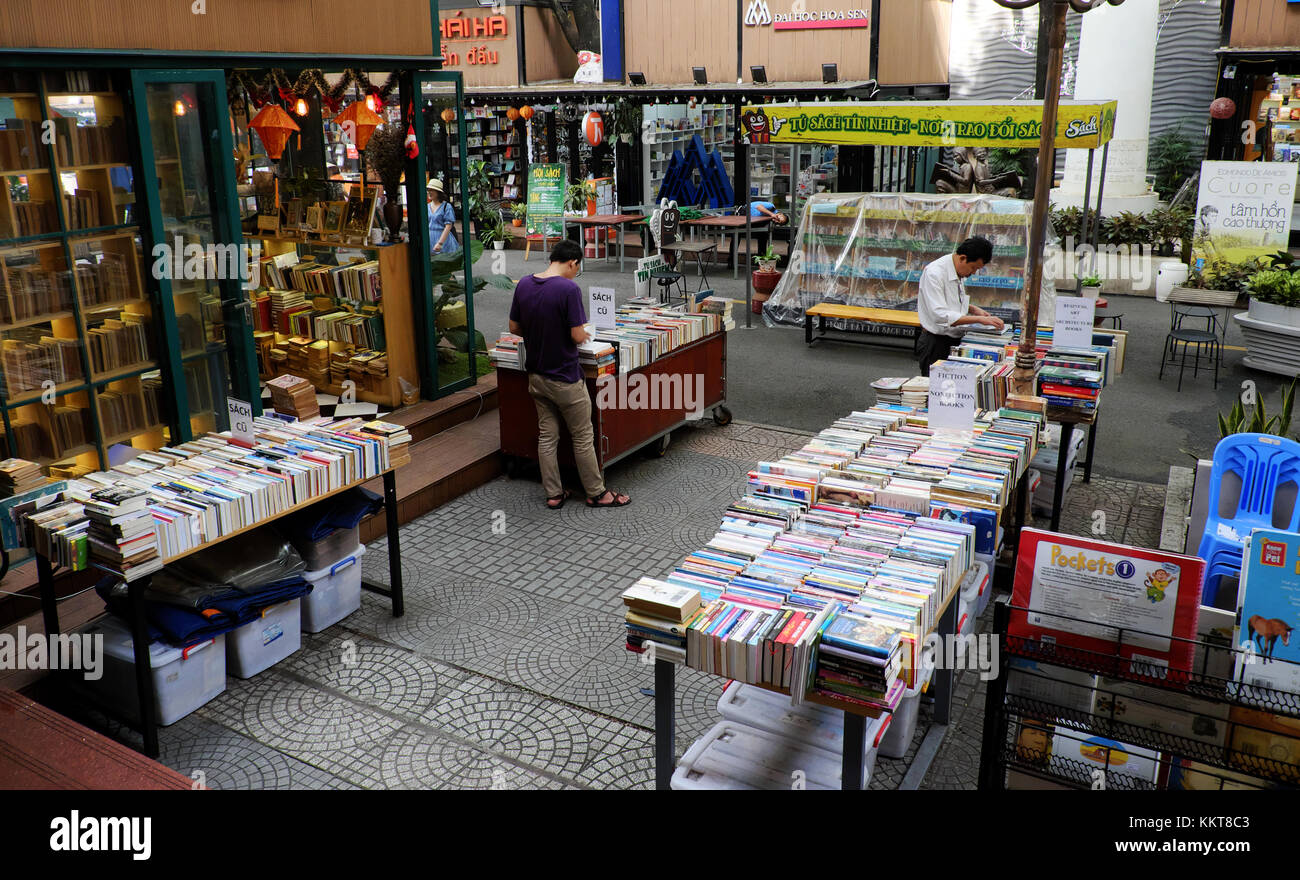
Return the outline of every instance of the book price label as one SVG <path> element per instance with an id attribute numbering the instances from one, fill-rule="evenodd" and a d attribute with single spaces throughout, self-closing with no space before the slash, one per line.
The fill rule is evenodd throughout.
<path id="1" fill-rule="evenodd" d="M 1088 349 L 1092 344 L 1093 329 L 1096 301 L 1086 297 L 1060 296 L 1056 299 L 1055 320 L 1053 331 L 1053 347 Z"/>
<path id="2" fill-rule="evenodd" d="M 233 398 L 227 398 L 230 429 L 233 443 L 251 448 L 254 446 L 254 437 L 252 429 L 253 414 L 251 404 L 247 402 Z"/>
<path id="3" fill-rule="evenodd" d="M 598 328 L 611 328 L 615 326 L 615 289 L 609 288 L 591 287 L 588 291 L 588 312 L 591 322 Z"/>

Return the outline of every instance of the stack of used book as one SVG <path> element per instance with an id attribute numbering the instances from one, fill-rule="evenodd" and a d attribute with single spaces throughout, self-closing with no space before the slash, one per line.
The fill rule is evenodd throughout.
<path id="1" fill-rule="evenodd" d="M 10 497 L 20 495 L 45 485 L 47 481 L 40 471 L 40 467 L 34 462 L 19 458 L 11 458 L 0 462 L 0 497 Z"/>
<path id="2" fill-rule="evenodd" d="M 645 652 L 647 643 L 653 643 L 652 649 L 656 658 L 685 662 L 687 628 L 701 609 L 701 595 L 697 589 L 672 584 L 646 577 L 642 578 L 621 594 L 626 608 L 627 648 L 638 653 Z"/>
<path id="3" fill-rule="evenodd" d="M 875 390 L 877 403 L 888 405 L 902 405 L 902 388 L 910 379 L 906 377 L 883 377 L 872 382 L 871 387 Z"/>
<path id="4" fill-rule="evenodd" d="M 607 375 L 613 375 L 617 374 L 616 350 L 613 345 L 603 341 L 591 340 L 578 346 L 580 364 L 585 378 L 597 378 Z"/>
<path id="5" fill-rule="evenodd" d="M 267 385 L 271 390 L 273 407 L 276 412 L 303 420 L 319 416 L 320 412 L 314 386 L 306 380 L 289 373 L 268 381 Z"/>
<path id="6" fill-rule="evenodd" d="M 524 341 L 522 337 L 508 333 L 503 333 L 489 352 L 489 357 L 497 368 L 520 370 L 525 369 L 525 352 Z"/>
<path id="7" fill-rule="evenodd" d="M 1095 410 L 1105 374 L 1099 369 L 1100 359 L 1087 353 L 1052 349 L 1044 355 L 1038 373 L 1039 395 L 1048 401 L 1049 406 L 1089 413 Z"/>
<path id="8" fill-rule="evenodd" d="M 64 499 L 63 502 L 30 515 L 26 520 L 31 529 L 32 545 L 34 551 L 56 564 L 73 571 L 85 570 L 89 565 L 89 548 L 87 532 L 90 523 L 80 502 Z"/>
<path id="9" fill-rule="evenodd" d="M 929 377 L 916 376 L 908 380 L 901 388 L 901 405 L 917 407 L 928 407 Z"/>
<path id="10" fill-rule="evenodd" d="M 164 563 L 159 553 L 154 517 L 148 507 L 149 495 L 143 490 L 124 487 L 107 487 L 91 493 L 90 499 L 84 502 L 85 513 L 90 521 L 88 532 L 90 554 L 96 563 L 127 581 L 131 581 L 162 568 Z"/>
<path id="11" fill-rule="evenodd" d="M 813 689 L 850 702 L 872 707 L 886 707 L 902 685 L 898 678 L 902 660 L 902 625 L 885 617 L 841 611 L 832 615 L 822 634 L 817 649 Z"/>
<path id="12" fill-rule="evenodd" d="M 389 463 L 391 467 L 399 467 L 410 463 L 409 445 L 412 441 L 412 437 L 406 427 L 380 420 L 373 420 L 364 423 L 359 429 L 361 433 L 376 436 L 385 439 L 388 445 Z"/>
<path id="13" fill-rule="evenodd" d="M 713 295 L 705 298 L 700 305 L 701 312 L 721 315 L 723 329 L 727 331 L 733 330 L 736 326 L 732 313 L 734 299 Z"/>

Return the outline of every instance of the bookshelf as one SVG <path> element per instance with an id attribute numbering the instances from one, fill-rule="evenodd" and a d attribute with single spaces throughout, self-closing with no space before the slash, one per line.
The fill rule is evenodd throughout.
<path id="1" fill-rule="evenodd" d="M 321 392 L 342 395 L 348 380 L 355 383 L 356 399 L 395 408 L 419 395 L 419 378 L 411 303 L 411 282 L 407 244 L 360 246 L 301 239 L 261 237 L 263 267 L 253 301 L 254 324 L 260 376 L 265 380 L 287 372 L 309 379 Z M 378 293 L 362 293 L 361 286 L 377 279 Z M 340 286 L 354 295 L 338 295 Z"/>
<path id="2" fill-rule="evenodd" d="M 455 149 L 458 133 L 463 125 L 469 162 L 479 160 L 487 163 L 491 186 L 487 200 L 493 203 L 522 201 L 527 170 L 526 155 L 522 139 L 515 123 L 506 118 L 504 109 L 477 107 L 464 109 L 459 124 L 444 124 L 448 138 L 447 177 L 453 190 L 459 187 L 460 163 Z M 459 202 L 465 204 L 464 196 L 459 196 Z"/>
<path id="3" fill-rule="evenodd" d="M 643 192 L 647 201 L 653 201 L 661 186 L 674 152 L 686 150 L 694 136 L 700 136 L 707 153 L 721 151 L 728 173 L 734 175 L 734 107 L 721 105 L 701 105 L 693 108 L 683 105 L 650 105 L 643 108 L 645 132 L 642 142 Z"/>
<path id="4" fill-rule="evenodd" d="M 0 79 L 0 93 L 12 105 L 0 128 L 0 411 L 3 415 L 3 453 L 37 460 L 48 476 L 63 477 L 96 469 L 108 460 L 108 448 L 119 443 L 150 449 L 165 444 L 170 411 L 159 380 L 146 377 L 158 367 L 159 329 L 146 282 L 142 233 L 137 223 L 134 171 L 128 137 L 130 113 L 109 72 L 56 71 L 39 74 L 14 73 Z"/>

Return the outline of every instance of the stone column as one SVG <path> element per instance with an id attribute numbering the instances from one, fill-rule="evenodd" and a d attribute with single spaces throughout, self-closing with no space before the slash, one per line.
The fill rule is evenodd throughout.
<path id="1" fill-rule="evenodd" d="M 1123 211 L 1148 212 L 1156 207 L 1158 196 L 1147 191 L 1146 172 L 1159 6 L 1159 0 L 1127 0 L 1120 6 L 1103 5 L 1083 15 L 1074 95 L 1079 100 L 1118 100 L 1116 127 L 1110 146 L 1101 213 L 1109 216 Z M 1087 150 L 1068 150 L 1063 185 L 1052 190 L 1051 201 L 1055 207 L 1082 206 L 1087 172 Z M 1096 207 L 1102 156 L 1098 148 L 1094 163 L 1090 207 Z M 1062 122 L 1070 122 L 1068 108 L 1062 107 Z"/>

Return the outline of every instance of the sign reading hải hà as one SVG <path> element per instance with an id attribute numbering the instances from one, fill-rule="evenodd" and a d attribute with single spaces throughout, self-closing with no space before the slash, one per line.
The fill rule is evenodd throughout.
<path id="1" fill-rule="evenodd" d="M 504 15 L 465 15 L 463 10 L 457 10 L 440 21 L 440 34 L 443 42 L 440 48 L 444 67 L 458 67 L 463 62 L 473 65 L 497 65 L 500 60 L 499 52 L 485 45 L 473 46 L 464 49 L 463 53 L 448 46 L 448 42 L 505 40 L 508 36 L 508 18 Z"/>
<path id="2" fill-rule="evenodd" d="M 994 104 L 951 102 L 846 102 L 842 103 L 779 104 L 744 107 L 739 121 L 741 138 L 748 143 L 789 143 L 853 145 L 965 146 L 1037 148 L 1042 124 L 1042 102 L 1009 102 Z M 1089 102 L 1061 101 L 1055 145 L 1059 148 L 1096 148 L 1113 138 L 1117 101 Z"/>

